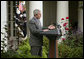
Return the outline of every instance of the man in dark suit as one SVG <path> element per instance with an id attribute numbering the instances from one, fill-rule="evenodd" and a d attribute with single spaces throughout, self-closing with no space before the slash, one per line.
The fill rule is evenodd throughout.
<path id="1" fill-rule="evenodd" d="M 29 40 L 30 46 L 31 46 L 31 53 L 32 55 L 39 55 L 39 56 L 42 56 L 43 35 L 40 34 L 40 32 L 45 32 L 45 31 L 49 31 L 49 29 L 54 29 L 55 27 L 50 25 L 48 28 L 44 29 L 41 27 L 40 18 L 41 17 L 41 13 L 40 10 L 36 9 L 33 12 L 34 13 L 34 17 L 29 21 L 29 29 L 30 29 L 30 40 Z M 51 26 L 52 28 L 50 28 Z M 48 29 L 49 28 L 49 29 Z"/>

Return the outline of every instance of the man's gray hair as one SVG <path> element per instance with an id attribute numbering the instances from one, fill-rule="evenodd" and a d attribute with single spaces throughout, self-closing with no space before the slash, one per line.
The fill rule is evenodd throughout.
<path id="1" fill-rule="evenodd" d="M 39 9 L 35 9 L 33 12 L 34 15 L 39 14 L 37 13 L 41 11 Z"/>

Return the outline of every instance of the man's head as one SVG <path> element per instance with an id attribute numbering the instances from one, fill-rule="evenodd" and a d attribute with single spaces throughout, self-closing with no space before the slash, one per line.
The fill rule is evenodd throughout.
<path id="1" fill-rule="evenodd" d="M 42 18 L 41 17 L 41 13 L 40 10 L 36 9 L 33 11 L 34 16 L 38 19 Z"/>

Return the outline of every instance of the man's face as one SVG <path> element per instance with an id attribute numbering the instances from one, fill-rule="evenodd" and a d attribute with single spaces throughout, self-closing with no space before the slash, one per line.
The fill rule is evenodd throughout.
<path id="1" fill-rule="evenodd" d="M 34 16 L 38 19 L 42 18 L 41 17 L 41 13 L 39 12 L 38 12 L 39 13 Z"/>

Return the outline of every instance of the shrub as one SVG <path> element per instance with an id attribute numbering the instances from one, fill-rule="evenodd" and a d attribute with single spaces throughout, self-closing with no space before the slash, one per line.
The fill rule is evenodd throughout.
<path id="1" fill-rule="evenodd" d="M 81 31 L 80 33 L 77 31 L 76 30 L 74 34 L 73 32 L 68 34 L 70 35 L 68 36 L 67 36 L 66 40 L 62 41 L 58 46 L 59 52 L 59 57 L 62 58 L 83 58 L 83 33 Z"/>
<path id="2" fill-rule="evenodd" d="M 43 46 L 42 57 L 43 58 L 47 58 L 47 54 L 48 52 L 45 46 Z"/>
<path id="3" fill-rule="evenodd" d="M 77 48 L 72 48 L 72 50 L 68 56 L 71 58 L 83 58 L 83 47 L 75 47 Z"/>
<path id="4" fill-rule="evenodd" d="M 17 51 L 19 55 L 23 58 L 28 57 L 31 55 L 30 51 L 31 49 L 29 44 L 29 40 L 28 42 L 29 39 L 27 39 L 23 41 L 20 45 Z M 27 55 L 27 56 L 26 57 L 26 55 Z"/>
<path id="5" fill-rule="evenodd" d="M 20 58 L 20 57 L 17 52 L 16 52 L 12 50 L 8 50 L 7 52 L 1 53 L 1 58 Z"/>
<path id="6" fill-rule="evenodd" d="M 43 55 L 42 53 L 43 56 L 41 57 L 46 58 L 48 57 L 49 46 L 49 42 L 48 38 L 44 36 L 43 39 Z"/>
<path id="7" fill-rule="evenodd" d="M 48 47 L 49 43 L 49 40 L 45 37 L 43 37 L 43 46 L 42 50 L 43 48 L 42 53 L 42 57 L 38 56 L 32 56 L 30 52 L 31 48 L 29 42 L 29 38 L 23 41 L 22 42 L 19 46 L 17 50 L 18 51 L 8 50 L 7 52 L 1 53 L 1 58 L 47 58 L 48 52 L 49 47 L 48 49 L 49 45 Z"/>
<path id="8" fill-rule="evenodd" d="M 71 48 L 68 46 L 64 44 L 59 44 L 61 45 L 58 45 L 59 54 L 59 58 L 67 58 L 71 51 Z"/>

